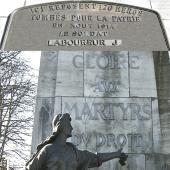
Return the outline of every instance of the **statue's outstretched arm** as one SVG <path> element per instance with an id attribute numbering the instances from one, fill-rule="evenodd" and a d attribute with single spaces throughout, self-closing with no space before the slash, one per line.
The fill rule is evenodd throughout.
<path id="1" fill-rule="evenodd" d="M 121 151 L 123 150 L 121 149 L 120 148 L 117 152 L 99 153 L 95 154 L 91 152 L 87 151 L 82 151 L 78 150 L 77 152 L 78 154 L 79 166 L 78 170 L 82 168 L 81 167 L 87 166 L 88 168 L 92 168 L 101 166 L 103 162 L 105 162 L 116 158 L 120 159 L 119 162 L 122 166 L 125 165 L 125 161 L 127 160 L 128 155 L 127 155 Z"/>
<path id="2" fill-rule="evenodd" d="M 99 164 L 103 164 L 102 163 L 113 159 L 118 158 L 121 160 L 119 161 L 121 165 L 125 165 L 125 161 L 126 161 L 128 156 L 124 153 L 123 154 L 122 149 L 120 149 L 116 152 L 104 153 L 99 153 L 97 154 L 98 158 Z"/>

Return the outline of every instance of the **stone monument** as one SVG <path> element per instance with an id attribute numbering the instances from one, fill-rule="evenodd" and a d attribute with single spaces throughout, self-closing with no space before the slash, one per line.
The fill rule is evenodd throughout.
<path id="1" fill-rule="evenodd" d="M 39 79 L 35 119 L 34 126 L 32 146 L 32 151 L 35 151 L 38 143 L 46 138 L 51 131 L 52 127 L 51 122 L 55 114 L 68 112 L 71 114 L 74 131 L 70 142 L 74 143 L 79 149 L 86 149 L 95 152 L 110 152 L 122 147 L 124 148 L 124 152 L 128 153 L 128 158 L 127 165 L 123 168 L 133 170 L 163 170 L 163 167 L 169 167 L 168 151 L 168 129 L 162 125 L 169 121 L 164 117 L 168 117 L 168 113 L 160 114 L 168 111 L 166 104 L 168 101 L 169 87 L 167 83 L 165 74 L 160 74 L 160 69 L 164 71 L 168 66 L 168 61 L 161 61 L 165 58 L 168 59 L 167 51 L 165 52 L 123 51 L 118 52 L 112 51 L 58 51 L 56 52 L 42 52 Z M 103 164 L 99 169 L 116 170 L 122 169 L 117 161 L 111 161 Z M 160 66 L 160 61 L 166 63 L 162 69 Z M 163 85 L 164 87 L 166 96 L 161 92 Z M 160 84 L 160 77 L 166 80 Z M 163 128 L 165 136 L 160 135 Z M 160 94 L 162 98 L 167 100 L 160 100 Z M 166 103 L 160 104 L 164 101 Z"/>
<path id="2" fill-rule="evenodd" d="M 69 50 L 96 50 L 99 48 L 103 51 L 123 51 L 121 50 L 130 51 L 142 50 L 147 51 L 166 51 L 170 49 L 164 28 L 159 14 L 155 11 L 148 9 L 122 4 L 107 2 L 101 2 L 95 1 L 91 2 L 87 1 L 67 1 L 61 2 L 57 2 L 47 3 L 24 7 L 14 11 L 8 18 L 5 31 L 1 43 L 1 49 L 6 50 L 38 50 L 44 51 Z"/>
<path id="3" fill-rule="evenodd" d="M 164 28 L 158 13 L 149 9 L 108 2 L 70 1 L 63 1 L 36 5 L 19 9 L 9 16 L 1 45 L 1 49 L 6 50 L 42 50 L 41 59 L 34 124 L 32 143 L 32 154 L 34 153 L 38 144 L 46 139 L 52 131 L 52 120 L 55 115 L 62 113 L 70 113 L 72 118 L 73 132 L 72 138 L 68 142 L 74 143 L 76 147 L 82 150 L 86 149 L 92 152 L 108 152 L 123 148 L 123 151 L 129 155 L 127 165 L 123 169 L 138 170 L 169 170 L 170 164 L 169 154 L 170 138 L 169 124 L 170 106 L 170 79 L 168 75 L 170 69 L 168 52 L 169 46 Z M 122 168 L 117 161 L 110 161 L 102 165 L 98 170 L 119 170 Z"/>

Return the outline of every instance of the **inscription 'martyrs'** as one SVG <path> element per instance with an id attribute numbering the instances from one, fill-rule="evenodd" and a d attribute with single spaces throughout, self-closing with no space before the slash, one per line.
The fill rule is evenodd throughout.
<path id="1" fill-rule="evenodd" d="M 87 116 L 89 120 L 97 120 L 101 119 L 106 120 L 115 120 L 117 119 L 125 121 L 132 120 L 137 120 L 146 121 L 151 119 L 151 107 L 149 104 L 131 103 L 118 103 L 108 102 L 104 103 L 98 102 L 94 102 L 90 107 L 88 103 L 84 102 L 81 108 L 77 106 L 80 104 L 76 102 L 71 104 L 72 103 L 65 102 L 63 106 L 64 106 L 64 112 L 67 113 L 74 113 L 75 117 L 75 120 L 83 120 L 85 115 Z"/>

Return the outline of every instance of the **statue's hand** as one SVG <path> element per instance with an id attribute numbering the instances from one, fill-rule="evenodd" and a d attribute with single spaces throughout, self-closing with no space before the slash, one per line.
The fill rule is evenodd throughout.
<path id="1" fill-rule="evenodd" d="M 122 153 L 123 148 L 119 149 L 117 152 L 118 158 L 120 158 Z"/>
<path id="2" fill-rule="evenodd" d="M 127 160 L 128 156 L 128 155 L 121 151 L 124 150 L 122 148 L 117 151 L 118 155 L 118 158 L 120 158 L 119 162 L 122 166 L 126 164 L 125 161 Z"/>

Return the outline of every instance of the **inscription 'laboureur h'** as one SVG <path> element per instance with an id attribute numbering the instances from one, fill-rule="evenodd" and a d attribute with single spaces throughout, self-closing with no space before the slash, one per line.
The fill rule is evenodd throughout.
<path id="1" fill-rule="evenodd" d="M 99 102 L 95 102 L 91 104 L 86 103 L 88 102 L 80 103 L 75 102 L 73 103 L 72 103 L 67 102 L 63 103 L 64 112 L 68 112 L 73 115 L 75 115 L 75 120 L 82 120 L 87 118 L 90 120 L 100 120 L 98 119 L 107 120 L 121 120 L 125 121 L 134 120 L 146 121 L 151 119 L 151 108 L 150 104 L 144 104 L 132 102 L 126 103 L 117 103 L 107 102 L 103 103 Z M 81 104 L 81 108 L 80 106 Z"/>

